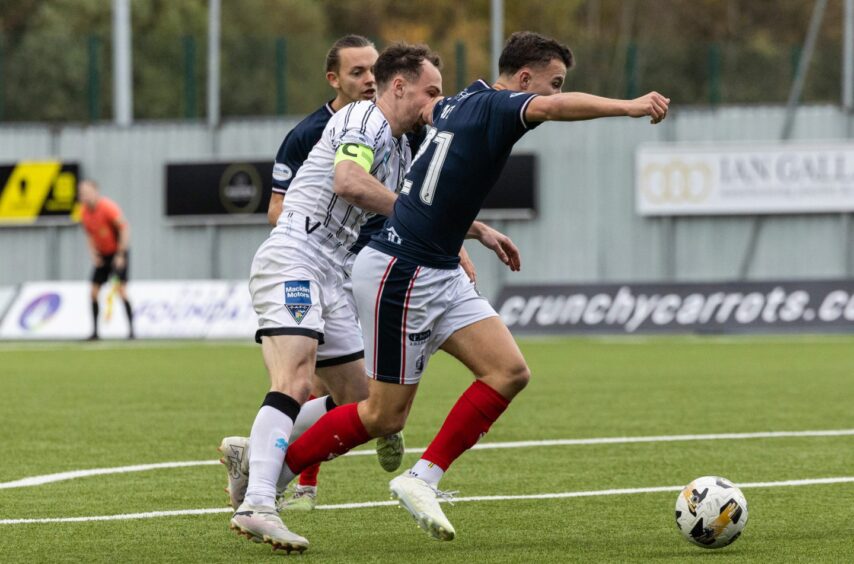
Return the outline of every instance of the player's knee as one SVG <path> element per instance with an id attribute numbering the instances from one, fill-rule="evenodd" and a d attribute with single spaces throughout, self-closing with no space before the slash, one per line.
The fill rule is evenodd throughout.
<path id="1" fill-rule="evenodd" d="M 505 377 L 507 385 L 517 393 L 523 390 L 527 385 L 530 380 L 531 376 L 530 370 L 524 361 L 520 361 L 508 367 Z"/>
<path id="2" fill-rule="evenodd" d="M 399 432 L 403 429 L 405 422 L 405 414 L 371 409 L 360 410 L 360 417 L 365 428 L 372 437 L 379 437 Z"/>

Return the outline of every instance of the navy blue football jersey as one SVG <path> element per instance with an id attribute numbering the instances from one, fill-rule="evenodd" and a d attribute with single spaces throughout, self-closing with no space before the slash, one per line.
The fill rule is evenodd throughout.
<path id="1" fill-rule="evenodd" d="M 326 125 L 334 113 L 331 103 L 327 103 L 298 123 L 286 136 L 279 148 L 276 156 L 273 171 L 272 192 L 285 195 L 298 170 L 306 159 L 311 150 L 320 138 Z"/>
<path id="2" fill-rule="evenodd" d="M 459 253 L 466 234 L 479 212 L 488 193 L 496 182 L 516 141 L 539 123 L 527 123 L 524 117 L 525 110 L 536 94 L 494 89 L 480 79 L 456 95 L 441 100 L 433 110 L 433 123 L 414 158 L 391 217 L 387 220 L 382 231 L 373 236 L 369 246 L 396 257 L 432 268 L 455 268 L 459 262 Z"/>

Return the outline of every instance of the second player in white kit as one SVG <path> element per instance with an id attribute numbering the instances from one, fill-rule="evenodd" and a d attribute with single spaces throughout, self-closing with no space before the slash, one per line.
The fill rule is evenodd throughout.
<path id="1" fill-rule="evenodd" d="M 374 103 L 363 101 L 351 104 L 334 115 L 289 189 L 284 210 L 270 236 L 259 249 L 252 263 L 250 286 L 254 307 L 259 316 L 258 343 L 264 335 L 302 335 L 316 338 L 321 345 L 317 351 L 317 361 L 348 357 L 360 358 L 363 350 L 362 338 L 351 296 L 344 288 L 346 265 L 352 262 L 348 250 L 356 240 L 360 227 L 371 214 L 339 197 L 333 190 L 333 163 L 340 147 L 352 145 L 357 157 L 373 152 L 370 173 L 393 193 L 398 191 L 411 157 L 406 136 L 395 138 L 387 120 Z"/>

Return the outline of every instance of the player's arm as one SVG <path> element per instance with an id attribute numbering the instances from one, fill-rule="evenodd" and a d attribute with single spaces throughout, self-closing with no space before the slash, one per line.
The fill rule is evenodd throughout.
<path id="1" fill-rule="evenodd" d="M 472 283 L 476 283 L 476 277 L 477 275 L 475 266 L 468 253 L 464 247 L 461 247 L 459 255 L 460 259 L 460 266 L 464 271 Z"/>
<path id="2" fill-rule="evenodd" d="M 421 120 L 424 124 L 429 125 L 433 125 L 434 119 L 434 112 L 437 105 L 440 101 L 444 99 L 441 95 L 430 100 L 427 105 L 424 106 L 421 111 Z"/>
<path id="3" fill-rule="evenodd" d="M 386 216 L 391 215 L 397 196 L 370 174 L 374 156 L 371 148 L 364 145 L 353 143 L 344 143 L 338 149 L 335 156 L 333 187 L 335 193 L 350 203 L 365 210 Z"/>
<path id="4" fill-rule="evenodd" d="M 277 192 L 272 192 L 267 212 L 268 223 L 273 226 L 276 226 L 279 217 L 283 208 L 284 194 Z"/>
<path id="5" fill-rule="evenodd" d="M 632 100 L 624 100 L 607 98 L 579 92 L 571 92 L 544 96 L 538 96 L 532 99 L 525 109 L 525 120 L 531 122 L 587 120 L 604 117 L 614 117 L 618 116 L 639 117 L 649 116 L 652 123 L 657 123 L 665 118 L 671 100 L 656 92 L 652 92 Z"/>
<path id="6" fill-rule="evenodd" d="M 295 133 L 295 129 L 287 134 L 280 146 L 275 157 L 272 175 L 272 191 L 267 212 L 268 224 L 276 226 L 283 207 L 285 195 L 302 164 L 306 159 L 313 145 L 318 140 L 313 137 L 305 139 Z"/>
<path id="7" fill-rule="evenodd" d="M 123 268 L 125 264 L 127 249 L 129 248 L 130 236 L 130 228 L 129 224 L 121 214 L 112 221 L 118 233 L 118 239 L 115 262 L 117 268 Z"/>
<path id="8" fill-rule="evenodd" d="M 92 262 L 94 266 L 98 267 L 102 265 L 102 259 L 100 254 L 96 250 L 93 238 L 86 232 L 86 239 L 87 245 L 91 258 Z"/>
<path id="9" fill-rule="evenodd" d="M 466 235 L 466 238 L 476 239 L 481 242 L 484 246 L 494 251 L 499 259 L 513 271 L 519 271 L 521 268 L 521 257 L 518 249 L 509 237 L 481 222 L 475 220 Z"/>

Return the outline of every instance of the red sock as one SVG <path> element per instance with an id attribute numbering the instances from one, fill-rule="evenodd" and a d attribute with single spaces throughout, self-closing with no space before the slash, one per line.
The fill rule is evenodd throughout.
<path id="1" fill-rule="evenodd" d="M 318 463 L 308 467 L 300 473 L 298 482 L 300 486 L 311 486 L 316 487 L 318 482 L 317 478 L 320 470 L 320 464 Z M 317 398 L 314 394 L 310 394 L 307 401 L 310 401 Z"/>
<path id="2" fill-rule="evenodd" d="M 356 402 L 335 408 L 324 415 L 287 448 L 285 462 L 292 472 L 300 473 L 313 464 L 319 463 L 344 454 L 353 448 L 365 443 L 371 438 L 360 419 Z"/>
<path id="3" fill-rule="evenodd" d="M 509 405 L 509 401 L 488 385 L 476 380 L 461 396 L 448 415 L 442 427 L 421 458 L 431 462 L 446 470 L 464 452 L 474 446 Z"/>

